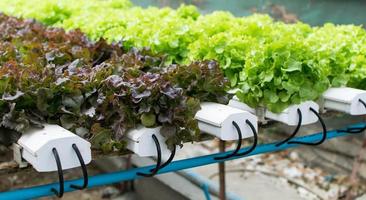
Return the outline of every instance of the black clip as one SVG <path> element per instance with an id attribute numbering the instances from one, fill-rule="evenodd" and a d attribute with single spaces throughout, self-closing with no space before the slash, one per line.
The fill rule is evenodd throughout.
<path id="1" fill-rule="evenodd" d="M 258 139 L 257 133 L 252 123 L 248 120 L 246 120 L 247 125 L 248 124 L 252 131 L 254 136 L 254 141 L 252 147 L 246 151 L 241 153 L 238 153 L 241 148 L 242 136 L 241 130 L 240 129 L 238 125 L 234 120 L 232 123 L 233 125 L 237 131 L 238 136 L 237 145 L 234 151 L 227 155 L 213 158 L 216 160 L 221 160 L 226 159 L 237 156 L 244 156 L 250 153 L 256 148 Z"/>
<path id="2" fill-rule="evenodd" d="M 253 145 L 246 151 L 241 153 L 237 153 L 236 156 L 244 156 L 250 153 L 255 150 L 256 147 L 258 142 L 258 135 L 256 130 L 253 124 L 248 120 L 246 120 L 247 125 L 248 124 L 251 129 L 253 133 L 254 139 Z"/>
<path id="3" fill-rule="evenodd" d="M 57 169 L 59 178 L 59 190 L 58 192 L 55 188 L 51 188 L 51 190 L 56 196 L 60 198 L 63 196 L 64 192 L 64 178 L 63 173 L 62 166 L 58 152 L 56 148 L 53 148 L 52 151 L 57 165 Z M 74 150 L 79 160 L 80 164 L 82 168 L 84 178 L 84 182 L 82 186 L 72 185 L 69 187 L 80 190 L 85 189 L 88 185 L 88 176 L 87 169 L 81 154 L 76 144 L 73 144 L 72 147 Z"/>
<path id="4" fill-rule="evenodd" d="M 275 146 L 278 147 L 289 141 L 293 138 L 295 137 L 299 130 L 301 126 L 302 122 L 302 114 L 300 109 L 297 109 L 298 117 L 299 118 L 298 123 L 295 129 L 291 135 L 289 137 L 282 141 L 276 144 Z"/>
<path id="5" fill-rule="evenodd" d="M 320 140 L 317 142 L 312 143 L 297 141 L 289 141 L 288 144 L 296 144 L 307 145 L 314 146 L 322 144 L 326 139 L 327 137 L 327 131 L 326 126 L 323 120 L 318 112 L 314 109 L 310 107 L 310 111 L 311 111 L 318 117 L 319 121 L 322 126 L 323 132 L 321 140 Z"/>
<path id="6" fill-rule="evenodd" d="M 85 189 L 88 185 L 88 176 L 87 169 L 81 154 L 76 144 L 73 144 L 72 147 L 74 150 L 77 156 L 81 166 L 84 179 L 83 185 L 81 186 L 71 184 L 73 185 L 69 185 L 71 186 L 69 187 L 80 190 Z"/>
<path id="7" fill-rule="evenodd" d="M 56 148 L 53 148 L 52 151 L 57 165 L 57 169 L 59 178 L 59 190 L 58 192 L 55 188 L 51 188 L 51 190 L 57 197 L 61 198 L 63 196 L 64 192 L 64 179 L 63 174 L 62 167 L 58 152 L 57 152 Z"/>
<path id="8" fill-rule="evenodd" d="M 138 176 L 151 177 L 157 174 L 159 170 L 165 167 L 171 163 L 171 162 L 174 158 L 176 150 L 176 147 L 174 146 L 170 156 L 168 160 L 165 163 L 161 164 L 161 149 L 160 144 L 155 134 L 153 134 L 152 137 L 154 141 L 156 147 L 157 153 L 157 162 L 156 167 L 150 170 L 151 173 L 148 174 L 146 173 L 137 172 L 137 174 Z"/>
<path id="9" fill-rule="evenodd" d="M 137 173 L 138 176 L 151 177 L 157 174 L 158 171 L 161 165 L 161 149 L 160 144 L 155 134 L 153 134 L 152 137 L 154 141 L 156 147 L 157 153 L 157 163 L 155 168 L 153 169 L 152 170 L 150 174 L 149 174 L 138 172 Z"/>
<path id="10" fill-rule="evenodd" d="M 238 135 L 237 145 L 234 151 L 231 153 L 227 155 L 223 156 L 216 157 L 213 159 L 218 160 L 227 159 L 233 157 L 237 154 L 241 147 L 242 138 L 242 134 L 240 128 L 236 122 L 234 120 L 232 123 L 236 130 Z"/>
<path id="11" fill-rule="evenodd" d="M 366 109 L 366 103 L 361 99 L 359 99 L 359 101 L 362 105 L 363 103 L 363 105 Z"/>
<path id="12" fill-rule="evenodd" d="M 159 169 L 159 170 L 165 167 L 170 164 L 173 160 L 176 152 L 176 145 L 174 145 L 170 155 L 167 161 L 160 166 Z M 151 172 L 155 169 L 151 169 L 150 172 Z"/>
<path id="13" fill-rule="evenodd" d="M 341 132 L 345 133 L 356 134 L 364 132 L 366 130 L 366 126 L 362 127 L 356 127 L 348 128 L 345 130 L 337 130 L 338 133 L 343 133 Z M 359 101 L 366 109 L 366 103 L 361 99 L 359 99 Z"/>

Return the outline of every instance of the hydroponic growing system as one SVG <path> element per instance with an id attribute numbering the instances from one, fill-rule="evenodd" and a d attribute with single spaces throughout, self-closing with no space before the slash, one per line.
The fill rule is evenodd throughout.
<path id="1" fill-rule="evenodd" d="M 60 182 L 51 184 L 0 193 L 0 199 L 28 199 L 52 195 L 62 196 L 66 192 L 166 173 L 258 154 L 272 152 L 304 145 L 319 145 L 329 139 L 364 132 L 366 124 L 355 124 L 336 130 L 328 130 L 321 115 L 329 110 L 360 116 L 366 114 L 366 41 L 366 31 L 360 26 L 327 24 L 320 27 L 312 27 L 303 23 L 287 24 L 273 20 L 269 16 L 256 14 L 246 17 L 235 17 L 227 12 L 217 12 L 201 15 L 194 6 L 182 6 L 177 9 L 133 6 L 128 0 L 80 0 L 76 2 L 69 0 L 60 1 L 54 0 L 0 0 L 0 56 L 0 118 L 0 133 L 5 139 L 0 145 L 12 146 L 20 167 L 27 161 L 39 172 L 58 171 Z M 89 177 L 85 166 L 92 161 L 92 151 L 102 154 L 119 153 L 134 153 L 142 157 L 156 156 L 157 165 Z M 187 142 L 202 141 L 202 134 L 208 134 L 225 141 L 237 141 L 237 146 L 233 151 L 175 161 L 173 161 L 177 147 Z M 293 135 L 283 140 L 268 144 L 258 144 L 259 127 L 269 121 L 276 121 L 294 127 Z M 296 137 L 302 125 L 321 123 L 322 132 L 307 136 Z M 64 181 L 63 170 L 81 166 L 83 179 Z M 242 140 L 253 138 L 253 145 L 242 149 Z M 169 159 L 163 163 L 162 154 L 170 154 Z"/>

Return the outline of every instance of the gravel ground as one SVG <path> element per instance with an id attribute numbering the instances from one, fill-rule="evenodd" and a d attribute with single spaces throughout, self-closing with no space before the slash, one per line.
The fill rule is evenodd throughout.
<path id="1" fill-rule="evenodd" d="M 227 190 L 236 194 L 244 199 L 250 199 L 263 200 L 270 199 L 293 200 L 342 199 L 348 188 L 347 178 L 350 173 L 334 172 L 330 172 L 320 166 L 308 165 L 306 161 L 299 155 L 299 151 L 293 151 L 289 150 L 276 153 L 252 156 L 247 158 L 239 159 L 226 162 L 226 170 Z M 196 145 L 188 146 L 180 150 L 178 157 L 198 156 L 214 152 L 216 149 L 211 147 L 217 146 L 217 141 L 209 141 Z M 192 169 L 196 172 L 218 183 L 218 167 L 215 165 L 211 165 Z M 358 197 L 366 193 L 366 182 L 358 184 L 357 193 Z M 301 151 L 310 151 L 304 147 Z"/>

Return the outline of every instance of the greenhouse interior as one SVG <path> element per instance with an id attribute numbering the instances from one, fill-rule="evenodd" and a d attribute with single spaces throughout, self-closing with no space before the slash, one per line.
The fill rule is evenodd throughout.
<path id="1" fill-rule="evenodd" d="M 34 199 L 97 200 L 299 200 L 366 200 L 366 2 L 361 0 L 348 1 L 326 0 L 248 0 L 244 1 L 186 0 L 0 0 L 0 200 Z"/>

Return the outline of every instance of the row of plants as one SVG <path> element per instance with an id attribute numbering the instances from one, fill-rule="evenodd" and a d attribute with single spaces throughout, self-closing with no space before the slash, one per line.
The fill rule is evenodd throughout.
<path id="1" fill-rule="evenodd" d="M 0 144 L 9 145 L 31 126 L 41 127 L 44 122 L 59 124 L 92 142 L 92 147 L 106 152 L 125 149 L 125 133 L 139 124 L 149 127 L 163 126 L 161 132 L 167 139 L 167 144 L 171 147 L 186 141 L 193 141 L 199 139 L 199 131 L 197 123 L 194 119 L 195 114 L 200 108 L 200 101 L 211 101 L 225 103 L 228 99 L 225 91 L 228 87 L 228 82 L 219 68 L 218 63 L 214 61 L 193 62 L 188 65 L 172 64 L 166 65 L 164 56 L 152 55 L 149 49 L 140 49 L 130 48 L 127 52 L 121 43 L 107 44 L 104 40 L 92 41 L 79 31 L 71 31 L 66 33 L 63 29 L 47 27 L 33 20 L 25 20 L 0 14 L 0 140 Z"/>
<path id="2" fill-rule="evenodd" d="M 337 25 L 329 24 L 319 27 L 312 27 L 303 23 L 287 24 L 275 21 L 268 16 L 255 14 L 248 17 L 236 17 L 227 12 L 219 11 L 203 15 L 193 6 L 182 6 L 177 9 L 152 7 L 142 8 L 134 5 L 127 0 L 80 0 L 76 2 L 69 0 L 0 0 L 0 10 L 6 13 L 27 18 L 34 18 L 48 25 L 65 28 L 67 30 L 79 29 L 87 34 L 94 41 L 104 38 L 110 43 L 122 41 L 125 49 L 150 47 L 153 54 L 157 55 L 166 54 L 165 63 L 188 64 L 192 62 L 209 59 L 216 60 L 219 64 L 225 75 L 230 81 L 230 89 L 235 92 L 239 99 L 253 107 L 264 106 L 277 113 L 292 104 L 297 104 L 306 100 L 315 100 L 329 87 L 346 85 L 357 88 L 366 89 L 366 48 L 366 32 L 362 27 L 351 25 Z"/>

